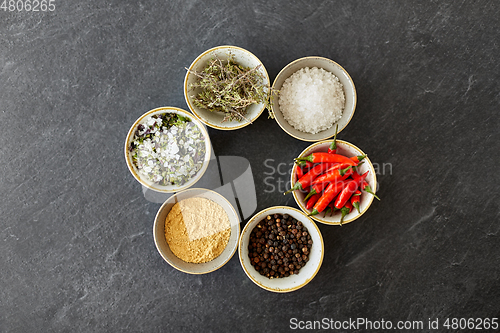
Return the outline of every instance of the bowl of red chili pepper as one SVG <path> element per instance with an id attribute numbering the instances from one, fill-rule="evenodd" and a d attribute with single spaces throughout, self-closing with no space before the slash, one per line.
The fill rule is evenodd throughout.
<path id="1" fill-rule="evenodd" d="M 291 174 L 291 180 L 292 188 L 285 193 L 292 192 L 295 200 L 300 209 L 318 222 L 331 225 L 341 225 L 354 221 L 366 212 L 372 203 L 374 198 L 380 200 L 375 193 L 377 186 L 377 181 L 374 167 L 370 160 L 362 150 L 348 142 L 334 139 L 317 142 L 306 148 L 296 159 Z"/>

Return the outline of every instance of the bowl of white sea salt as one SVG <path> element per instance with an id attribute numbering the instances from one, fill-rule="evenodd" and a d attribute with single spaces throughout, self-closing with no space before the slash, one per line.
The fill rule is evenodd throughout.
<path id="1" fill-rule="evenodd" d="M 273 83 L 271 100 L 273 113 L 278 124 L 288 134 L 300 140 L 313 142 L 327 139 L 335 135 L 337 124 L 339 133 L 345 128 L 353 116 L 357 101 L 357 95 L 353 80 L 344 68 L 332 60 L 316 56 L 311 56 L 298 59 L 285 66 L 279 73 Z"/>
<path id="2" fill-rule="evenodd" d="M 125 158 L 129 170 L 136 180 L 144 186 L 157 192 L 170 193 L 177 192 L 188 188 L 193 185 L 202 177 L 208 166 L 210 160 L 211 148 L 208 132 L 202 123 L 195 117 L 185 110 L 173 107 L 160 107 L 147 112 L 137 119 L 130 129 L 125 142 Z"/>

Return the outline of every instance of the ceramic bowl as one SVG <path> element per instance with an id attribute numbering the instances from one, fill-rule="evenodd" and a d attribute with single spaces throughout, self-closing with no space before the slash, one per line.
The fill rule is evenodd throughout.
<path id="1" fill-rule="evenodd" d="M 209 136 L 207 131 L 203 124 L 190 113 L 182 109 L 171 107 L 160 107 L 147 112 L 137 119 L 131 127 L 126 138 L 125 145 L 125 158 L 129 170 L 135 179 L 144 186 L 154 191 L 166 193 L 172 193 L 186 189 L 194 185 L 204 174 L 209 164 L 211 152 L 211 146 Z M 131 152 L 129 148 L 139 124 L 147 117 L 150 116 L 165 113 L 175 113 L 187 118 L 188 118 L 199 128 L 205 139 L 205 152 L 204 161 L 201 169 L 190 179 L 182 185 L 160 185 L 153 182 L 139 172 L 133 162 Z"/>
<path id="2" fill-rule="evenodd" d="M 191 274 L 205 274 L 217 270 L 229 261 L 234 254 L 238 245 L 240 231 L 239 218 L 237 212 L 228 200 L 216 192 L 204 189 L 189 189 L 177 193 L 166 200 L 158 211 L 154 221 L 153 232 L 154 241 L 157 249 L 163 259 L 173 267 L 180 271 Z M 229 218 L 231 229 L 230 239 L 227 245 L 221 254 L 211 261 L 204 263 L 189 263 L 182 260 L 172 253 L 165 237 L 165 221 L 166 217 L 175 203 L 179 201 L 195 197 L 199 197 L 208 199 L 213 201 L 221 206 L 227 214 Z"/>
<path id="3" fill-rule="evenodd" d="M 243 269 L 248 277 L 256 284 L 260 287 L 269 291 L 281 293 L 290 292 L 303 287 L 313 279 L 319 270 L 323 261 L 324 251 L 324 245 L 321 233 L 316 224 L 307 216 L 302 212 L 294 208 L 285 206 L 275 206 L 263 210 L 256 214 L 248 221 L 241 234 L 238 249 L 240 261 Z M 255 226 L 269 214 L 287 214 L 301 222 L 307 229 L 313 240 L 313 244 L 310 251 L 309 260 L 305 266 L 301 268 L 297 275 L 291 275 L 287 277 L 271 279 L 262 275 L 253 268 L 248 255 L 248 247 L 250 235 Z"/>
<path id="4" fill-rule="evenodd" d="M 373 195 L 363 191 L 362 192 L 360 200 L 360 213 L 355 209 L 354 209 L 344 217 L 343 224 L 351 222 L 357 219 L 367 211 L 373 201 L 374 197 Z M 368 156 L 363 159 L 364 163 L 358 167 L 358 173 L 362 174 L 369 170 L 366 180 L 374 192 L 377 188 L 377 181 L 374 167 Z M 337 153 L 348 157 L 364 155 L 366 154 L 360 149 L 352 144 L 341 140 L 337 140 Z M 298 157 L 304 157 L 309 155 L 314 152 L 327 152 L 328 148 L 333 140 L 327 140 L 315 143 L 306 148 Z M 338 211 L 331 216 L 327 215 L 325 218 L 324 213 L 310 216 L 315 220 L 321 223 L 332 225 L 340 225 L 341 213 Z M 294 198 L 301 210 L 307 214 L 311 214 L 311 210 L 306 209 L 306 202 L 303 200 L 308 193 L 296 190 L 293 193 Z M 295 164 L 292 169 L 291 176 L 291 185 L 295 184 L 297 177 L 297 165 Z"/>
<path id="5" fill-rule="evenodd" d="M 352 79 L 345 69 L 335 62 L 326 58 L 315 56 L 311 56 L 298 59 L 285 66 L 278 74 L 274 81 L 271 91 L 272 110 L 275 118 L 280 127 L 288 134 L 297 139 L 305 141 L 318 141 L 327 139 L 335 135 L 336 126 L 338 125 L 339 134 L 347 125 L 350 121 L 355 111 L 357 100 L 356 90 Z M 345 98 L 345 106 L 341 118 L 329 128 L 320 132 L 313 134 L 300 131 L 291 126 L 284 117 L 280 109 L 279 100 L 279 92 L 285 80 L 300 69 L 306 67 L 312 68 L 314 67 L 321 68 L 337 76 L 344 88 Z"/>
<path id="6" fill-rule="evenodd" d="M 194 105 L 193 101 L 193 97 L 199 93 L 201 89 L 190 90 L 189 85 L 197 81 L 197 77 L 189 71 L 202 71 L 205 67 L 210 59 L 216 56 L 223 60 L 227 60 L 231 53 L 235 62 L 245 67 L 254 68 L 260 65 L 258 71 L 263 75 L 266 88 L 269 92 L 270 80 L 267 72 L 261 61 L 252 53 L 242 48 L 235 46 L 218 46 L 204 52 L 195 59 L 190 66 L 186 74 L 184 82 L 184 94 L 186 102 L 189 108 L 198 119 L 206 125 L 219 130 L 235 130 L 246 126 L 251 123 L 245 120 L 239 121 L 230 121 L 222 122 L 225 115 L 221 112 L 212 112 L 208 110 L 200 108 Z M 255 121 L 265 109 L 265 104 L 262 103 L 258 104 L 254 104 L 248 107 L 246 117 L 251 122 Z"/>

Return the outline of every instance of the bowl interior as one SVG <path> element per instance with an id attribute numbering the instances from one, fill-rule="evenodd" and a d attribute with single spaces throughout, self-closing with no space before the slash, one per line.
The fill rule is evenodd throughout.
<path id="1" fill-rule="evenodd" d="M 240 237 L 239 246 L 239 254 L 241 264 L 245 272 L 250 279 L 259 286 L 267 290 L 275 292 L 288 292 L 296 290 L 304 286 L 313 279 L 321 266 L 324 253 L 324 246 L 321 234 L 315 223 L 303 213 L 295 208 L 282 206 L 268 208 L 258 213 L 251 218 L 244 228 Z M 248 246 L 250 234 L 256 225 L 269 214 L 287 214 L 302 222 L 309 232 L 313 241 L 308 261 L 306 265 L 300 269 L 299 274 L 281 278 L 271 279 L 264 276 L 257 272 L 252 265 L 248 256 Z"/>
<path id="2" fill-rule="evenodd" d="M 264 84 L 269 92 L 270 80 L 268 74 L 263 64 L 255 55 L 244 49 L 234 46 L 220 46 L 208 50 L 203 53 L 194 60 L 189 69 L 193 71 L 202 71 L 210 60 L 215 56 L 219 57 L 222 60 L 227 60 L 231 53 L 236 63 L 246 67 L 253 68 L 260 65 L 258 71 L 264 76 Z M 222 130 L 232 130 L 244 127 L 250 124 L 247 120 L 242 120 L 241 122 L 235 121 L 230 121 L 222 122 L 225 115 L 221 112 L 212 112 L 208 110 L 200 108 L 194 105 L 193 100 L 193 96 L 197 95 L 202 90 L 199 88 L 191 90 L 187 87 L 196 82 L 198 78 L 187 70 L 184 83 L 184 95 L 189 108 L 205 125 Z M 247 110 L 246 118 L 252 122 L 258 118 L 265 108 L 264 103 L 250 105 Z"/>
<path id="3" fill-rule="evenodd" d="M 155 244 L 158 251 L 165 261 L 175 268 L 186 273 L 195 274 L 202 274 L 211 272 L 223 266 L 226 262 L 230 260 L 236 250 L 240 233 L 239 218 L 233 206 L 221 195 L 213 191 L 204 189 L 189 189 L 178 193 L 169 198 L 165 202 L 160 208 L 157 214 L 154 222 L 153 233 Z M 180 259 L 171 251 L 164 234 L 165 220 L 173 205 L 177 202 L 191 197 L 199 197 L 211 200 L 220 205 L 228 215 L 231 227 L 231 232 L 229 242 L 221 254 L 211 261 L 204 263 L 189 263 Z"/>
<path id="4" fill-rule="evenodd" d="M 355 209 L 345 216 L 343 223 L 344 224 L 351 222 L 355 220 L 365 213 L 373 201 L 373 195 L 361 190 L 362 194 L 360 200 L 360 213 Z M 366 180 L 374 192 L 376 191 L 377 183 L 374 167 L 368 157 L 363 159 L 365 162 L 358 167 L 358 173 L 361 174 L 369 170 Z M 363 155 L 365 154 L 357 147 L 345 141 L 337 140 L 337 153 L 349 157 Z M 327 140 L 313 144 L 304 150 L 298 157 L 304 157 L 314 152 L 326 152 L 332 141 L 333 140 Z M 331 216 L 324 217 L 324 213 L 320 213 L 316 215 L 310 216 L 315 220 L 325 224 L 336 225 L 340 225 L 341 213 L 338 211 Z M 298 191 L 293 191 L 293 195 L 296 202 L 303 211 L 307 214 L 311 213 L 311 210 L 306 209 L 304 199 L 307 194 L 306 192 Z M 294 165 L 291 174 L 291 184 L 295 184 L 296 178 L 297 165 Z"/>
<path id="5" fill-rule="evenodd" d="M 305 141 L 318 141 L 327 139 L 335 135 L 336 126 L 338 123 L 338 132 L 342 131 L 350 121 L 354 113 L 357 101 L 357 96 L 354 84 L 349 74 L 337 63 L 329 59 L 321 57 L 305 57 L 294 61 L 283 68 L 277 76 L 273 84 L 272 94 L 271 98 L 272 104 L 272 109 L 276 120 L 281 128 L 290 135 L 298 139 Z M 306 67 L 314 67 L 321 68 L 332 73 L 338 77 L 344 88 L 345 98 L 345 107 L 341 118 L 328 129 L 314 134 L 303 132 L 296 129 L 285 120 L 279 106 L 279 95 L 275 92 L 280 90 L 285 80 L 298 70 Z"/>
<path id="6" fill-rule="evenodd" d="M 172 193 L 186 189 L 194 185 L 204 174 L 209 164 L 211 152 L 211 145 L 209 136 L 203 124 L 190 113 L 182 109 L 171 107 L 161 107 L 148 111 L 139 118 L 136 121 L 131 127 L 128 133 L 125 144 L 125 156 L 128 168 L 136 180 L 146 187 L 157 192 Z M 151 181 L 141 174 L 140 174 L 132 160 L 132 155 L 128 148 L 133 140 L 134 134 L 138 126 L 146 117 L 165 113 L 176 113 L 189 118 L 201 131 L 205 139 L 205 155 L 202 167 L 195 176 L 190 179 L 184 184 L 180 186 L 178 185 L 160 185 Z"/>

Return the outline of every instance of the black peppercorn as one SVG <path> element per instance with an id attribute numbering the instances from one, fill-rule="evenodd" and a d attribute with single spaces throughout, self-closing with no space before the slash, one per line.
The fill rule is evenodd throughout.
<path id="1" fill-rule="evenodd" d="M 313 242 L 305 226 L 300 222 L 288 215 L 274 214 L 268 216 L 257 224 L 250 234 L 248 249 L 248 255 L 251 263 L 260 274 L 269 278 L 275 278 L 286 277 L 292 274 L 298 274 L 301 269 L 309 259 L 309 254 Z"/>

